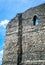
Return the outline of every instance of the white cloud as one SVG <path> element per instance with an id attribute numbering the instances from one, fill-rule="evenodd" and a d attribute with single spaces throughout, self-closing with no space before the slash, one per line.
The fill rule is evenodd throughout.
<path id="1" fill-rule="evenodd" d="M 0 61 L 2 61 L 3 54 L 3 50 L 1 50 L 0 53 Z"/>
<path id="2" fill-rule="evenodd" d="M 4 20 L 0 22 L 0 26 L 3 26 L 5 28 L 9 21 L 10 20 Z"/>
<path id="3" fill-rule="evenodd" d="M 1 50 L 0 53 L 1 55 L 3 52 L 3 50 Z"/>

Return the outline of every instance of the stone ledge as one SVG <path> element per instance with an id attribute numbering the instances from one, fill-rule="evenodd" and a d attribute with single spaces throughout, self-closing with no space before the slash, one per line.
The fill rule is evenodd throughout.
<path id="1" fill-rule="evenodd" d="M 43 63 L 41 62 L 45 63 L 45 60 L 28 60 L 21 63 Z"/>

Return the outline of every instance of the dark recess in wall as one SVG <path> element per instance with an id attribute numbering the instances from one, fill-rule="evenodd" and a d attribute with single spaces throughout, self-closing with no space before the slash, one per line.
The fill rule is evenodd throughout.
<path id="1" fill-rule="evenodd" d="M 18 35 L 18 42 L 17 43 L 19 47 L 17 53 L 18 56 L 17 61 L 17 65 L 21 65 L 22 57 L 22 14 L 18 14 L 19 24 Z"/>

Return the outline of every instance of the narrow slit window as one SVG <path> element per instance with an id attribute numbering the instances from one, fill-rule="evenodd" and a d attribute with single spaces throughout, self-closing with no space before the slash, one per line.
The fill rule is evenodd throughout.
<path id="1" fill-rule="evenodd" d="M 34 16 L 33 21 L 33 25 L 38 25 L 39 23 L 39 21 L 37 17 L 38 16 Z"/>

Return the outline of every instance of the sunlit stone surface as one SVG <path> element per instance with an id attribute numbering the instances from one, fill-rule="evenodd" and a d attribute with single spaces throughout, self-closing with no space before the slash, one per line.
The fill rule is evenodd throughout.
<path id="1" fill-rule="evenodd" d="M 42 5 L 29 9 L 23 13 L 17 14 L 17 16 L 9 22 L 6 29 L 7 29 L 6 33 L 5 42 L 4 48 L 3 59 L 2 65 L 45 65 L 45 4 L 42 4 Z M 38 18 L 38 22 L 37 20 Z M 37 25 L 36 23 L 37 21 Z"/>

